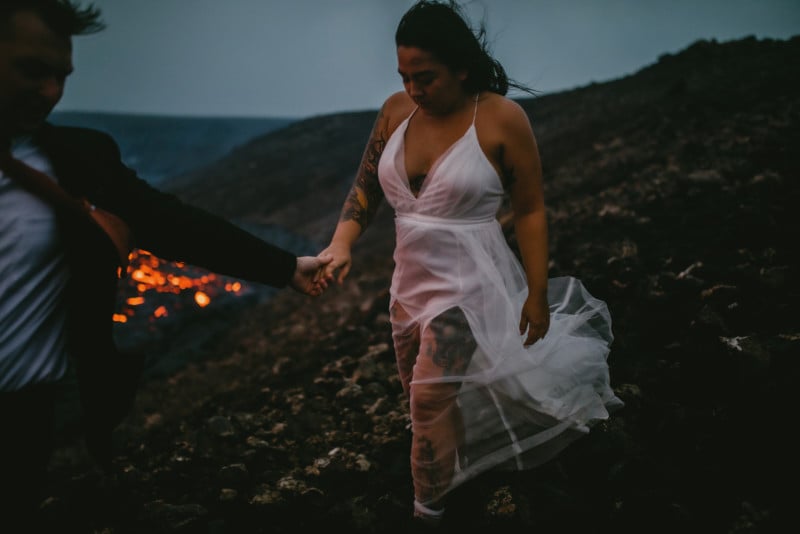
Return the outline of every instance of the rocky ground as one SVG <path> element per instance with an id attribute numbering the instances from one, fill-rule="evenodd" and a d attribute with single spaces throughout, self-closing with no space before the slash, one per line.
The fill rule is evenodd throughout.
<path id="1" fill-rule="evenodd" d="M 609 359 L 613 386 L 627 406 L 548 464 L 529 472 L 489 474 L 463 486 L 449 504 L 446 527 L 457 532 L 736 533 L 788 532 L 798 520 L 782 487 L 794 484 L 796 443 L 790 431 L 797 402 L 793 394 L 800 375 L 798 244 L 800 97 L 799 38 L 788 41 L 699 42 L 624 79 L 521 101 L 532 118 L 544 162 L 551 231 L 551 275 L 573 274 L 610 307 L 616 336 Z M 355 268 L 346 283 L 315 300 L 284 290 L 273 298 L 232 311 L 202 349 L 206 355 L 169 376 L 145 382 L 132 414 L 118 431 L 114 474 L 105 477 L 93 468 L 76 434 L 64 431 L 51 470 L 50 497 L 41 505 L 44 528 L 54 532 L 150 533 L 294 533 L 340 531 L 359 533 L 403 533 L 411 505 L 408 416 L 394 366 L 387 310 L 392 244 L 391 216 L 385 209 L 358 245 Z M 322 243 L 328 238 L 371 122 L 369 112 L 311 119 L 255 141 L 201 176 L 184 177 L 175 187 L 184 197 L 223 214 L 294 228 Z M 260 210 L 254 198 L 271 198 L 256 169 L 271 168 L 285 199 Z M 221 169 L 240 169 L 217 183 L 216 197 L 230 199 L 221 207 L 207 197 Z M 235 203 L 226 186 L 252 191 Z"/>

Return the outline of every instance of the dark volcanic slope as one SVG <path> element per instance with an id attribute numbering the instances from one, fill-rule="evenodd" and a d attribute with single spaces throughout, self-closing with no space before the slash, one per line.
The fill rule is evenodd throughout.
<path id="1" fill-rule="evenodd" d="M 562 93 L 521 101 L 533 120 L 544 162 L 551 229 L 551 274 L 574 274 L 610 305 L 617 335 L 609 358 L 613 382 L 627 407 L 554 461 L 530 473 L 481 477 L 454 496 L 448 521 L 459 532 L 663 532 L 746 533 L 781 532 L 780 523 L 797 522 L 781 484 L 793 485 L 797 442 L 790 437 L 800 369 L 800 324 L 794 311 L 799 294 L 797 262 L 800 143 L 800 37 L 787 41 L 700 42 L 631 76 Z M 244 309 L 209 349 L 217 358 L 187 368 L 170 379 L 146 384 L 130 419 L 119 429 L 115 476 L 101 477 L 90 468 L 80 443 L 66 437 L 52 468 L 51 498 L 43 506 L 43 517 L 61 530 L 120 532 L 400 532 L 410 506 L 407 417 L 395 373 L 386 309 L 393 237 L 388 209 L 357 246 L 354 270 L 346 283 L 314 301 L 286 291 L 267 304 Z M 174 183 L 175 191 L 226 216 L 285 225 L 321 242 L 328 239 L 375 114 L 367 112 L 313 118 L 259 139 L 203 173 Z"/>
<path id="2" fill-rule="evenodd" d="M 354 176 L 376 115 L 375 110 L 316 117 L 296 123 L 246 144 L 215 164 L 196 172 L 175 178 L 168 187 L 190 202 L 214 211 L 228 218 L 268 224 L 278 224 L 321 242 L 330 237 L 319 233 L 331 232 L 338 217 L 340 207 Z"/>

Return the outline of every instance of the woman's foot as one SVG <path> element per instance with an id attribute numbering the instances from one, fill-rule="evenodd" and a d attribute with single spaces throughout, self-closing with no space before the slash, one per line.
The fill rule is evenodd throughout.
<path id="1" fill-rule="evenodd" d="M 426 528 L 430 530 L 438 528 L 441 524 L 444 513 L 444 508 L 432 508 L 422 504 L 415 500 L 414 503 L 414 509 L 412 521 L 412 526 L 416 524 L 421 528 Z M 425 532 L 425 530 L 420 530 L 420 532 Z"/>

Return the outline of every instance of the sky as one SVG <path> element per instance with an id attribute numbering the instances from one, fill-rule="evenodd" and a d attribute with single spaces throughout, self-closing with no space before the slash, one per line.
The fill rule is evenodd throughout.
<path id="1" fill-rule="evenodd" d="M 394 31 L 403 13 L 413 4 L 413 0 L 93 0 L 107 26 L 101 33 L 73 38 L 75 72 L 69 78 L 64 96 L 56 110 L 203 116 L 303 118 L 336 112 L 378 109 L 389 94 L 402 89 L 396 62 Z M 752 35 L 761 38 L 784 39 L 800 34 L 800 0 L 469 0 L 461 2 L 473 23 L 485 23 L 493 54 L 503 65 L 510 77 L 544 94 L 622 77 L 657 61 L 661 54 L 678 52 L 699 39 L 733 40 Z"/>

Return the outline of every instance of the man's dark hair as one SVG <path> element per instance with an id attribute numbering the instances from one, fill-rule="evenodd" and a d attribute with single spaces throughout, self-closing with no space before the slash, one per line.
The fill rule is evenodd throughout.
<path id="1" fill-rule="evenodd" d="M 28 11 L 36 13 L 45 23 L 49 28 L 62 37 L 69 37 L 75 35 L 84 35 L 98 32 L 104 29 L 105 25 L 100 19 L 100 10 L 92 4 L 82 8 L 78 3 L 71 0 L 0 0 L 0 35 L 6 31 L 9 22 L 14 14 L 20 11 Z"/>

